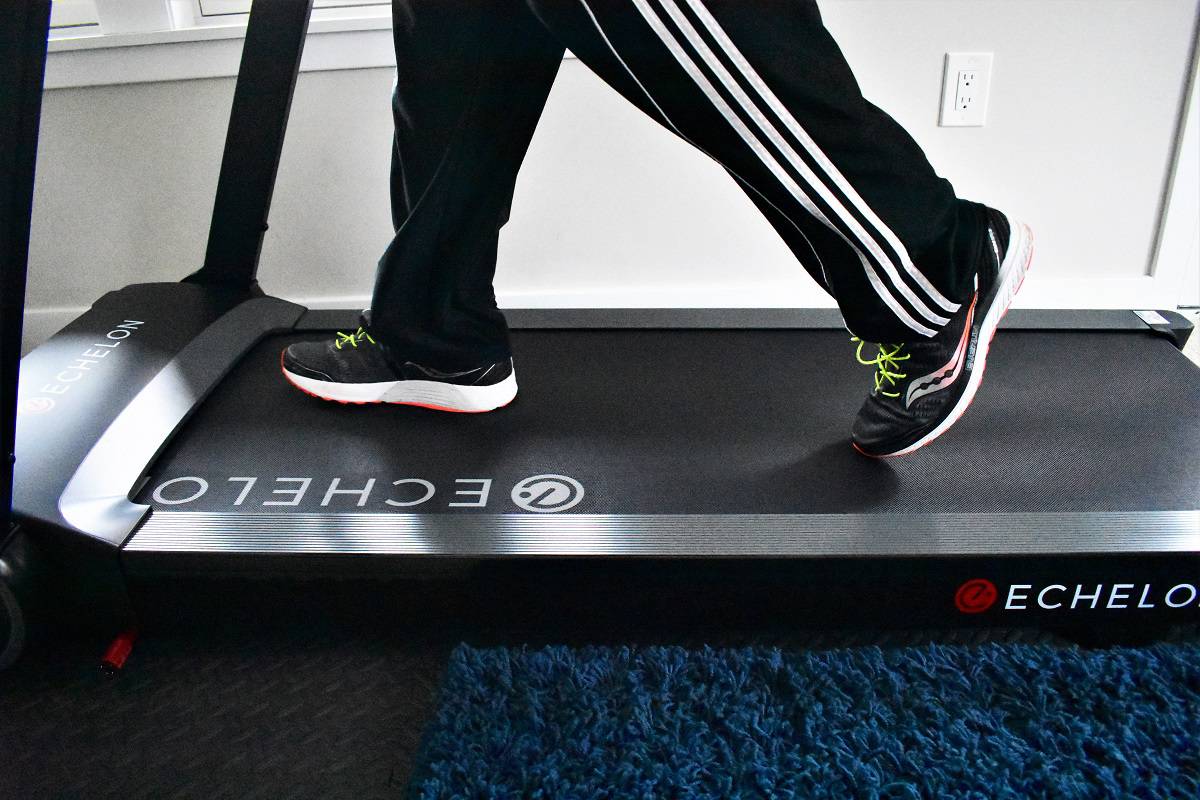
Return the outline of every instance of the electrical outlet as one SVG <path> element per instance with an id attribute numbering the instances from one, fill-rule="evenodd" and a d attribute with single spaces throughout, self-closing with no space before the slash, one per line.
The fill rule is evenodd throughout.
<path id="1" fill-rule="evenodd" d="M 941 127 L 981 127 L 986 124 L 993 58 L 992 53 L 947 53 L 945 61 L 944 80 L 940 123 Z"/>
<path id="2" fill-rule="evenodd" d="M 963 114 L 968 114 L 976 108 L 976 92 L 978 81 L 978 70 L 971 69 L 958 72 L 957 89 L 955 104 L 955 112 Z"/>

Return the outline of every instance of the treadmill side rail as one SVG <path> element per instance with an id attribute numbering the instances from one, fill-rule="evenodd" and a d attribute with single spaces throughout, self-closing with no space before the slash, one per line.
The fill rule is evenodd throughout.
<path id="1" fill-rule="evenodd" d="M 592 557 L 742 559 L 746 558 L 807 559 L 842 557 L 930 557 L 1192 553 L 1200 552 L 1200 510 L 1148 512 L 876 514 L 556 514 L 515 513 L 236 513 L 156 511 L 128 542 L 123 552 L 159 553 L 352 556 L 356 555 L 471 558 Z"/>
<path id="2" fill-rule="evenodd" d="M 120 547 L 148 509 L 128 501 L 149 465 L 204 398 L 250 347 L 266 334 L 291 328 L 305 309 L 275 298 L 211 289 L 189 284 L 146 284 L 105 295 L 92 309 L 22 361 L 17 438 L 17 463 L 13 512 L 23 518 L 82 533 L 113 547 Z"/>

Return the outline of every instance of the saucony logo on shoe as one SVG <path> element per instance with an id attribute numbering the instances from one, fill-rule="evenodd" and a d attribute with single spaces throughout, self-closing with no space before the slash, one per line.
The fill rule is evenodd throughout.
<path id="1" fill-rule="evenodd" d="M 969 370 L 973 362 L 975 344 L 977 340 L 977 333 L 973 328 L 974 311 L 978 298 L 977 293 L 968 310 L 966 323 L 960 340 L 949 362 L 935 372 L 912 381 L 905 398 L 905 406 L 910 408 L 916 400 L 943 390 L 952 385 L 962 374 L 964 366 Z M 964 354 L 969 350 L 969 354 L 964 359 Z"/>

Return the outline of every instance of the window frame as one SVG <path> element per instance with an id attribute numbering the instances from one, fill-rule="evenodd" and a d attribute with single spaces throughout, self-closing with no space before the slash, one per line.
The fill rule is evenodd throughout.
<path id="1" fill-rule="evenodd" d="M 71 31 L 77 34 L 81 28 L 99 27 L 99 15 L 95 0 L 52 0 L 51 9 L 51 32 L 62 31 Z"/>
<path id="2" fill-rule="evenodd" d="M 252 0 L 194 0 L 197 18 L 206 18 L 249 13 Z M 357 9 L 373 6 L 381 6 L 390 7 L 390 0 L 314 0 L 314 12 L 319 11 L 350 9 Z"/>

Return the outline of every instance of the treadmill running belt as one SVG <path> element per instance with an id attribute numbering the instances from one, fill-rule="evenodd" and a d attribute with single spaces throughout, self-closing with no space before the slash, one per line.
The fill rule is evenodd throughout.
<path id="1" fill-rule="evenodd" d="M 848 442 L 851 420 L 871 387 L 871 368 L 858 366 L 845 333 L 828 331 L 516 331 L 511 334 L 521 391 L 510 407 L 485 415 L 448 414 L 398 405 L 346 406 L 300 395 L 281 376 L 277 353 L 296 336 L 267 339 L 227 377 L 165 453 L 137 499 L 167 511 L 515 512 L 514 487 L 534 475 L 565 475 L 581 484 L 583 495 L 568 513 L 941 513 L 1195 510 L 1200 492 L 1200 376 L 1168 342 L 1127 333 L 1004 331 L 989 359 L 989 373 L 974 405 L 946 437 L 908 457 L 880 463 L 856 454 Z M 529 504 L 571 503 L 570 489 L 539 482 L 523 496 Z"/>
<path id="2" fill-rule="evenodd" d="M 205 403 L 165 452 L 136 499 L 158 509 L 175 511 L 496 513 L 559 510 L 574 514 L 995 513 L 1194 510 L 1200 505 L 1200 376 L 1167 341 L 1126 333 L 1005 331 L 990 356 L 988 374 L 973 407 L 944 438 L 906 458 L 879 462 L 857 455 L 848 444 L 849 426 L 872 383 L 872 369 L 857 364 L 845 333 L 808 330 L 515 331 L 512 336 L 521 393 L 510 407 L 484 415 L 451 414 L 401 406 L 344 406 L 304 396 L 283 381 L 277 353 L 298 335 L 268 339 L 248 355 Z M 584 489 L 581 499 L 568 483 L 525 480 L 540 475 L 566 475 Z"/>

